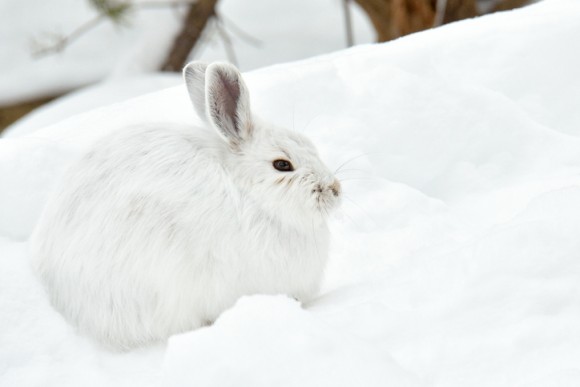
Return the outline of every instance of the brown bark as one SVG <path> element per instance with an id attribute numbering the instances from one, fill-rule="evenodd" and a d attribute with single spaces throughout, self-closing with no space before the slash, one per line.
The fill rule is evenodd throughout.
<path id="1" fill-rule="evenodd" d="M 367 14 L 377 33 L 377 41 L 382 42 L 394 39 L 407 34 L 431 28 L 434 26 L 436 16 L 437 0 L 354 0 Z M 442 19 L 438 19 L 437 23 L 443 24 L 474 17 L 479 15 L 476 0 L 447 0 L 445 10 Z M 501 0 L 490 12 L 512 9 L 529 4 L 531 0 Z"/>
<path id="2" fill-rule="evenodd" d="M 38 107 L 54 99 L 57 96 L 53 96 L 19 103 L 9 106 L 0 106 L 0 133 L 7 127 L 19 119 L 32 111 Z"/>
<path id="3" fill-rule="evenodd" d="M 392 2 L 395 31 L 398 37 L 429 28 L 433 25 L 435 16 L 435 10 L 430 0 L 393 0 Z"/>
<path id="4" fill-rule="evenodd" d="M 374 0 L 355 0 L 368 16 L 377 34 L 377 41 L 382 42 L 390 40 L 394 38 L 393 34 L 391 31 L 391 26 L 389 21 L 392 19 L 392 9 L 390 1 Z"/>
<path id="5" fill-rule="evenodd" d="M 445 13 L 443 20 L 443 24 L 474 17 L 478 15 L 477 5 L 475 0 L 447 0 L 447 3 Z"/>
<path id="6" fill-rule="evenodd" d="M 377 33 L 377 41 L 382 42 L 394 39 L 404 35 L 431 27 L 434 20 L 435 13 L 430 0 L 355 0 L 359 5 L 368 15 Z"/>
<path id="7" fill-rule="evenodd" d="M 215 13 L 216 4 L 218 0 L 198 0 L 190 6 L 183 23 L 182 28 L 175 40 L 171 49 L 164 63 L 161 67 L 162 71 L 181 71 L 184 66 L 191 51 L 196 43 L 200 38 L 205 27 L 208 21 Z"/>
<path id="8" fill-rule="evenodd" d="M 531 0 L 502 0 L 497 4 L 495 5 L 490 13 L 493 12 L 504 11 L 513 9 L 521 7 L 529 4 Z"/>

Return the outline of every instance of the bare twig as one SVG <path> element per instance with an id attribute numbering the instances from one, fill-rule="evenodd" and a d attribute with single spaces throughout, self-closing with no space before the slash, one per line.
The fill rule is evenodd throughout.
<path id="1" fill-rule="evenodd" d="M 111 17 L 112 13 L 117 16 L 112 20 L 117 23 L 121 23 L 122 19 L 119 17 L 125 12 L 136 8 L 140 9 L 159 8 L 189 6 L 197 2 L 197 0 L 187 0 L 159 1 L 151 0 L 153 1 L 132 2 L 128 2 L 113 8 L 103 8 L 105 1 L 97 2 L 95 6 L 99 14 L 94 18 L 89 20 L 78 27 L 69 34 L 64 36 L 59 36 L 53 37 L 53 43 L 48 45 L 35 44 L 40 47 L 32 52 L 33 57 L 37 58 L 64 51 L 64 49 L 80 37 L 94 28 L 102 22 Z"/>
<path id="2" fill-rule="evenodd" d="M 433 27 L 437 27 L 443 24 L 444 19 L 447 6 L 447 0 L 437 0 L 436 3 L 436 10 L 435 17 L 433 25 Z"/>
<path id="3" fill-rule="evenodd" d="M 229 35 L 223 25 L 222 21 L 219 16 L 215 15 L 216 25 L 216 29 L 222 40 L 224 44 L 224 48 L 229 61 L 238 67 L 238 63 L 231 39 Z"/>
<path id="4" fill-rule="evenodd" d="M 222 14 L 218 14 L 216 11 L 216 14 L 222 22 L 224 27 L 229 30 L 242 40 L 243 40 L 247 43 L 256 47 L 259 47 L 263 45 L 263 42 L 242 29 L 237 25 L 230 19 L 226 17 Z"/>
<path id="5" fill-rule="evenodd" d="M 56 42 L 49 46 L 42 47 L 37 50 L 33 53 L 33 57 L 38 58 L 49 54 L 61 52 L 69 45 L 83 35 L 92 29 L 105 20 L 105 16 L 103 14 L 99 14 L 99 15 L 83 24 L 69 34 L 70 35 L 58 37 Z"/>
<path id="6" fill-rule="evenodd" d="M 344 0 L 342 1 L 343 7 L 343 11 L 345 20 L 345 24 L 346 36 L 347 47 L 352 47 L 354 44 L 354 37 L 353 30 L 351 13 L 350 4 L 350 0 Z"/>

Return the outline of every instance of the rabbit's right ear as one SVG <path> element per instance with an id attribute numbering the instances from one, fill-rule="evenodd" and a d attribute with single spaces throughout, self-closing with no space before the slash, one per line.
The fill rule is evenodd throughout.
<path id="1" fill-rule="evenodd" d="M 205 81 L 205 73 L 208 66 L 206 63 L 196 61 L 188 64 L 183 71 L 183 75 L 190 98 L 197 114 L 204 122 L 208 122 L 206 110 Z"/>

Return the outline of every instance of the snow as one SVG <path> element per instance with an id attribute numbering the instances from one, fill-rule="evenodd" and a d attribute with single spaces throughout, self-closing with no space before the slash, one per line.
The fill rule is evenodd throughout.
<path id="1" fill-rule="evenodd" d="M 170 338 L 169 344 L 127 353 L 110 353 L 87 338 L 78 335 L 51 306 L 27 265 L 26 240 L 48 195 L 63 170 L 101 136 L 129 125 L 147 122 L 198 123 L 182 85 L 77 115 L 33 133 L 0 139 L 0 327 L 0 385 L 221 386 L 253 385 L 258 386 L 508 386 L 527 387 L 580 385 L 580 187 L 580 116 L 576 105 L 580 98 L 580 54 L 571 48 L 580 32 L 580 3 L 573 0 L 547 0 L 524 9 L 456 23 L 380 45 L 369 45 L 297 62 L 269 67 L 246 74 L 255 111 L 265 118 L 310 135 L 330 167 L 339 168 L 346 198 L 341 211 L 332 221 L 332 252 L 321 296 L 302 308 L 287 296 L 246 296 L 210 326 Z"/>
<path id="2" fill-rule="evenodd" d="M 100 107 L 116 103 L 151 92 L 178 85 L 183 82 L 181 74 L 173 73 L 153 73 L 150 74 L 117 79 L 111 79 L 77 90 L 43 105 L 9 126 L 2 135 L 6 138 L 16 137 L 31 133 L 39 129 L 78 114 Z"/>
<path id="3" fill-rule="evenodd" d="M 234 309 L 226 312 L 211 329 L 200 329 L 198 334 L 177 336 L 171 340 L 165 360 L 166 384 L 174 386 L 218 385 L 223 386 L 357 386 L 383 386 L 386 380 L 393 379 L 397 381 L 397 386 L 417 386 L 415 378 L 397 365 L 388 353 L 353 335 L 345 335 L 344 330 L 337 329 L 302 310 L 297 302 L 282 296 L 277 297 L 256 296 L 249 298 L 242 298 Z M 254 348 L 252 357 L 248 357 L 248 348 Z M 205 364 L 202 371 L 195 364 Z M 262 370 L 269 370 L 265 375 Z"/>

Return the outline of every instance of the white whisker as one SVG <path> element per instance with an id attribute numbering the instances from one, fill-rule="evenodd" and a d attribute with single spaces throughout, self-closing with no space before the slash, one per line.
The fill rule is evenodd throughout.
<path id="1" fill-rule="evenodd" d="M 359 229 L 363 229 L 363 227 L 362 227 L 356 222 L 354 220 L 350 215 L 348 215 L 344 209 L 340 209 L 342 210 L 340 211 L 355 227 Z"/>
<path id="2" fill-rule="evenodd" d="M 369 172 L 362 169 L 357 169 L 352 168 L 348 169 L 342 169 L 336 172 L 335 175 L 338 175 L 339 173 L 352 172 Z"/>
<path id="3" fill-rule="evenodd" d="M 385 152 L 372 152 L 368 153 L 364 153 L 357 156 L 351 158 L 342 163 L 334 172 L 334 174 L 337 174 L 341 169 L 343 167 L 349 163 L 362 157 L 372 155 L 378 154 L 382 154 Z"/>
<path id="4" fill-rule="evenodd" d="M 346 195 L 343 196 L 348 200 L 354 205 L 373 222 L 375 226 L 378 226 L 378 222 L 361 206 L 352 199 Z"/>
<path id="5" fill-rule="evenodd" d="M 349 177 L 341 179 L 340 180 L 341 183 L 345 181 L 361 180 L 372 181 L 376 181 L 381 179 L 380 177 L 372 176 L 363 177 L 365 176 L 361 177 Z"/>

